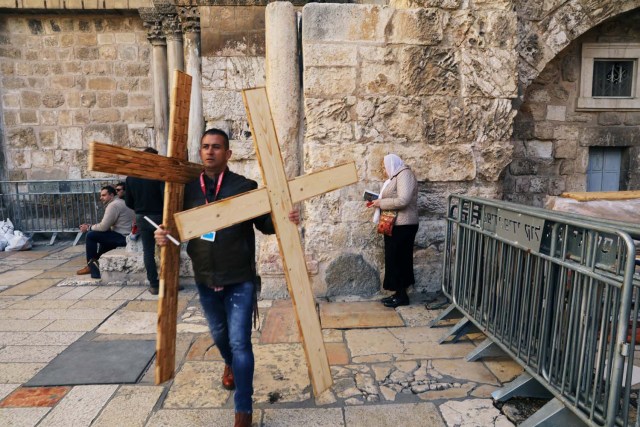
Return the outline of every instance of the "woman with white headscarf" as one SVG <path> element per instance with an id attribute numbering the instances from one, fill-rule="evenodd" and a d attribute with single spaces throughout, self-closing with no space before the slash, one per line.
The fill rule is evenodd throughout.
<path id="1" fill-rule="evenodd" d="M 418 191 L 417 179 L 411 169 L 395 154 L 390 154 L 384 157 L 384 166 L 387 179 L 382 186 L 379 197 L 367 206 L 376 208 L 373 221 L 377 223 L 380 217 L 380 210 L 390 210 L 398 212 L 391 236 L 384 235 L 385 251 L 385 275 L 383 283 L 383 289 L 395 292 L 394 294 L 381 300 L 384 305 L 393 308 L 409 304 L 409 298 L 407 294 L 407 288 L 415 283 L 413 268 L 413 246 L 418 227 L 417 195 Z"/>

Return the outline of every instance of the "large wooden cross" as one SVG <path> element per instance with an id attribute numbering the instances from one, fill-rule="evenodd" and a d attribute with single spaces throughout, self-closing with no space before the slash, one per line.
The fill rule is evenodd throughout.
<path id="1" fill-rule="evenodd" d="M 331 386 L 332 380 L 302 246 L 297 226 L 287 218 L 294 204 L 329 191 L 357 182 L 355 163 L 351 162 L 325 170 L 287 180 L 275 129 L 272 119 L 265 88 L 243 90 L 243 97 L 265 188 L 259 189 L 176 214 L 175 219 L 182 241 L 197 238 L 204 234 L 230 226 L 270 212 L 275 228 L 289 292 L 294 306 L 313 389 L 316 396 Z"/>
<path id="2" fill-rule="evenodd" d="M 170 114 L 168 149 L 167 157 L 158 155 L 95 142 L 90 143 L 89 162 L 89 170 L 164 181 L 166 182 L 164 195 L 163 222 L 169 229 L 175 229 L 174 214 L 182 209 L 184 185 L 196 178 L 202 170 L 202 165 L 187 162 L 187 136 L 191 88 L 191 76 L 176 70 L 172 87 L 172 104 Z M 161 248 L 161 262 L 156 351 L 155 383 L 160 384 L 172 378 L 175 368 L 175 347 L 176 339 L 178 290 L 180 255 L 180 247 L 171 244 Z"/>

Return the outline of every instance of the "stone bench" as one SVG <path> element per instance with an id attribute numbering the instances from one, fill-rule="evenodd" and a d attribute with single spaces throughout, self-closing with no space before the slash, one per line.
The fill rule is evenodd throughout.
<path id="1" fill-rule="evenodd" d="M 132 241 L 127 237 L 127 246 L 124 248 L 118 248 L 108 252 L 101 257 L 99 262 L 102 279 L 108 282 L 122 282 L 122 284 L 135 285 L 140 285 L 149 284 L 146 280 L 146 271 L 144 266 L 142 244 L 141 240 Z M 180 257 L 180 284 L 194 284 L 194 278 L 191 261 L 186 252 L 186 245 L 183 244 Z M 159 250 L 156 251 L 156 262 L 159 270 L 160 266 L 160 261 Z"/>

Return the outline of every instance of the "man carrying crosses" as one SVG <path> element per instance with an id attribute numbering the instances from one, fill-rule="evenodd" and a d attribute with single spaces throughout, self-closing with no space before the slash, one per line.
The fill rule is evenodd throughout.
<path id="1" fill-rule="evenodd" d="M 205 313 L 213 339 L 225 362 L 222 386 L 230 390 L 235 389 L 235 427 L 249 427 L 252 421 L 252 406 L 254 359 L 251 341 L 251 323 L 252 313 L 257 303 L 256 294 L 255 239 L 253 225 L 265 234 L 273 234 L 275 231 L 270 214 L 266 214 L 189 241 L 187 251 L 192 261 L 195 279 L 199 293 L 200 301 Z M 209 129 L 203 134 L 199 153 L 205 169 L 197 179 L 185 185 L 183 209 L 189 209 L 257 189 L 257 183 L 229 170 L 227 163 L 232 154 L 227 133 L 218 129 Z M 167 235 L 169 231 L 162 228 L 155 231 L 155 238 L 158 245 L 163 246 L 168 242 Z M 299 212 L 294 209 L 289 214 L 289 221 L 299 224 Z"/>

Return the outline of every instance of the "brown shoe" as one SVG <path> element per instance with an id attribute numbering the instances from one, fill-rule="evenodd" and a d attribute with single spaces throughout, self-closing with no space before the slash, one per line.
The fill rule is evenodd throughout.
<path id="1" fill-rule="evenodd" d="M 90 274 L 91 272 L 89 265 L 88 265 L 83 268 L 77 271 L 76 275 L 83 275 Z"/>
<path id="2" fill-rule="evenodd" d="M 230 390 L 234 390 L 235 388 L 235 383 L 233 374 L 231 366 L 227 365 L 225 365 L 224 372 L 222 378 L 222 384 L 225 389 Z"/>
<path id="3" fill-rule="evenodd" d="M 235 415 L 235 422 L 234 427 L 251 427 L 252 423 L 252 413 L 240 412 L 236 412 Z"/>

